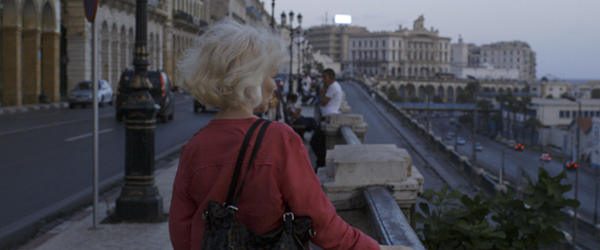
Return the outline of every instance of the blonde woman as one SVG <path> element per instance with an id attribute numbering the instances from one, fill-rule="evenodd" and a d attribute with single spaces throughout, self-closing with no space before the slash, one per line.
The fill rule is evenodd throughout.
<path id="1" fill-rule="evenodd" d="M 238 24 L 229 19 L 212 25 L 198 40 L 193 48 L 187 51 L 184 58 L 178 65 L 185 82 L 183 87 L 201 102 L 220 109 L 216 116 L 206 126 L 199 130 L 182 149 L 177 173 L 175 179 L 169 217 L 169 227 L 172 244 L 175 250 L 201 249 L 205 223 L 202 215 L 208 201 L 212 199 L 221 203 L 225 201 L 239 151 L 246 131 L 259 118 L 252 114 L 265 112 L 276 88 L 274 77 L 286 54 L 283 41 L 266 30 Z M 256 232 L 263 234 L 283 225 L 282 215 L 289 210 L 297 216 L 308 216 L 312 218 L 312 225 L 316 230 L 316 236 L 310 240 L 324 249 L 381 249 L 376 241 L 349 225 L 336 215 L 335 209 L 323 192 L 311 166 L 307 152 L 300 137 L 286 123 L 272 122 L 267 130 L 246 181 L 238 206 L 237 218 Z M 249 153 L 252 149 L 252 142 L 247 149 Z M 246 170 L 245 164 L 242 173 Z"/>

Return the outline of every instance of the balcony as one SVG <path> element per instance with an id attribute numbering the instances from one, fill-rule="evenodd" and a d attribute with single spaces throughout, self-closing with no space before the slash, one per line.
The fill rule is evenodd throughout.
<path id="1" fill-rule="evenodd" d="M 194 17 L 188 13 L 185 12 L 180 10 L 174 10 L 173 13 L 173 20 L 176 22 L 184 23 L 195 26 L 198 28 L 202 28 L 207 26 L 209 24 L 208 23 L 200 19 L 201 18 Z"/>

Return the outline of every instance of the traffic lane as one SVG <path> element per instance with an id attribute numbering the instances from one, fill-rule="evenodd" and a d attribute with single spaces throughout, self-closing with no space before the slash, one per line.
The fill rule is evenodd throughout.
<path id="1" fill-rule="evenodd" d="M 354 113 L 363 115 L 363 120 L 370 126 L 365 136 L 365 144 L 394 144 L 399 148 L 404 148 L 410 153 L 413 163 L 426 180 L 424 184 L 424 189 L 440 189 L 445 182 L 442 180 L 432 168 L 426 167 L 426 163 L 414 152 L 406 140 L 402 136 L 398 134 L 393 126 L 401 126 L 401 122 L 396 119 L 393 114 L 385 111 L 386 115 L 390 117 L 394 125 L 392 125 L 377 111 L 378 103 L 373 101 L 368 95 L 364 94 L 362 88 L 359 87 L 357 83 L 346 83 L 341 86 L 346 94 L 346 98 L 351 108 L 351 113 Z M 379 107 L 380 110 L 387 110 L 383 107 Z M 409 132 L 404 135 L 412 133 Z"/>
<path id="2" fill-rule="evenodd" d="M 45 129 L 34 130 L 27 133 L 3 136 L 4 139 L 15 142 L 9 147 L 2 146 L 0 150 L 0 156 L 3 160 L 2 176 L 3 180 L 0 185 L 0 196 L 9 199 L 13 205 L 0 208 L 2 214 L 11 215 L 0 218 L 0 225 L 6 225 L 12 220 L 14 221 L 43 209 L 80 191 L 92 183 L 93 149 L 91 137 L 70 141 L 65 140 L 90 131 L 93 124 L 90 121 Z M 112 141 L 107 141 L 106 135 L 110 135 L 111 133 L 100 134 L 100 167 L 109 166 L 100 170 L 101 177 L 110 175 L 112 162 L 107 162 L 111 157 L 102 158 L 107 155 L 102 149 L 108 149 Z M 122 170 L 122 166 L 117 168 Z"/>

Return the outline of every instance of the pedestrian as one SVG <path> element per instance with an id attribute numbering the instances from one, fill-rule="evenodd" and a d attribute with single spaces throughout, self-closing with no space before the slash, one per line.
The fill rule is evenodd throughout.
<path id="1" fill-rule="evenodd" d="M 292 125 L 303 125 L 306 129 L 304 131 L 309 132 L 313 131 L 317 129 L 318 124 L 314 118 L 310 117 L 305 117 L 301 115 L 302 108 L 295 106 L 299 98 L 297 94 L 293 93 L 289 93 L 287 99 L 286 106 L 286 110 L 288 118 L 288 122 Z"/>
<path id="2" fill-rule="evenodd" d="M 324 121 L 326 116 L 334 114 L 338 114 L 342 101 L 343 92 L 339 83 L 335 79 L 335 72 L 331 69 L 327 68 L 322 73 L 323 88 L 319 91 L 321 92 L 320 98 L 321 108 L 319 120 Z M 317 168 L 325 166 L 326 148 L 326 137 L 322 129 L 316 129 L 312 136 L 310 143 L 312 149 L 316 157 L 316 164 Z"/>
<path id="3" fill-rule="evenodd" d="M 180 160 L 173 187 L 173 194 L 169 214 L 169 230 L 174 250 L 198 250 L 203 248 L 203 238 L 213 236 L 204 232 L 214 232 L 203 217 L 208 205 L 223 204 L 228 196 L 228 190 L 237 190 L 232 178 L 234 173 L 241 173 L 243 190 L 234 209 L 228 209 L 227 213 L 235 213 L 235 218 L 257 233 L 263 234 L 284 226 L 283 218 L 287 212 L 293 212 L 296 217 L 311 217 L 315 235 L 310 240 L 316 245 L 324 249 L 411 249 L 398 246 L 379 246 L 375 240 L 349 225 L 336 215 L 335 209 L 322 190 L 319 180 L 313 172 L 307 152 L 300 137 L 286 124 L 273 121 L 268 126 L 261 141 L 249 139 L 248 156 L 252 154 L 253 164 L 241 164 L 241 170 L 236 170 L 236 161 L 246 133 L 257 122 L 263 122 L 253 113 L 265 113 L 276 88 L 274 78 L 286 54 L 284 41 L 266 29 L 240 24 L 228 18 L 212 25 L 198 39 L 195 46 L 186 51 L 184 57 L 178 64 L 184 82 L 183 86 L 199 101 L 220 109 L 213 119 L 196 133 L 181 150 Z M 253 144 L 260 144 L 255 154 Z M 242 162 L 250 163 L 250 159 Z"/>

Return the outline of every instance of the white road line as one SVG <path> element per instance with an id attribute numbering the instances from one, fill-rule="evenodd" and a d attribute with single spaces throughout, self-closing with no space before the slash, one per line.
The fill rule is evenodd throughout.
<path id="1" fill-rule="evenodd" d="M 70 142 L 81 139 L 85 138 L 90 137 L 94 134 L 90 133 L 86 133 L 88 134 L 85 134 L 69 138 L 65 139 L 65 141 Z M 113 131 L 114 130 L 113 128 L 109 128 L 109 129 L 102 130 L 98 132 L 100 134 Z"/>
<path id="2" fill-rule="evenodd" d="M 29 131 L 39 129 L 51 127 L 60 126 L 73 123 L 88 121 L 92 120 L 87 118 L 85 119 L 80 119 L 67 121 L 43 125 L 32 127 L 19 129 L 13 130 L 12 131 L 0 132 L 0 136 L 17 133 Z M 114 117 L 114 113 L 110 114 L 104 115 L 103 116 L 99 116 L 99 118 Z"/>

